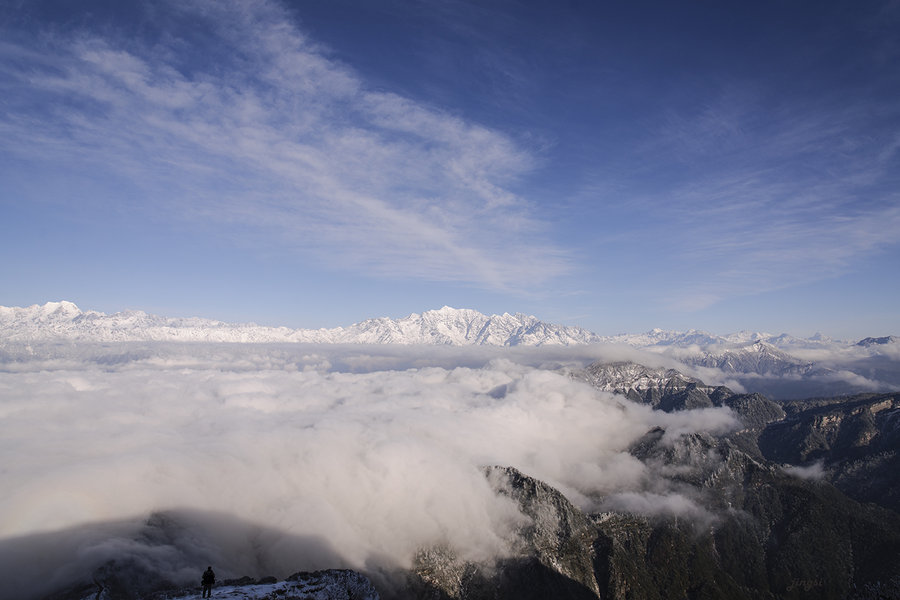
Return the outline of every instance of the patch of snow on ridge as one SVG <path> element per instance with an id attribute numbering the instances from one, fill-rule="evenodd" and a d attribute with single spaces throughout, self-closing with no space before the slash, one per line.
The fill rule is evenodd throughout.
<path id="1" fill-rule="evenodd" d="M 344 600 L 351 598 L 358 600 L 379 600 L 380 596 L 366 577 L 353 571 L 345 570 L 328 570 L 308 573 L 298 573 L 283 581 L 264 584 L 257 583 L 239 584 L 218 584 L 213 587 L 212 597 L 221 600 Z M 202 600 L 201 591 L 193 591 L 186 592 L 170 592 L 154 596 L 171 600 Z M 93 599 L 96 594 L 84 597 Z"/>

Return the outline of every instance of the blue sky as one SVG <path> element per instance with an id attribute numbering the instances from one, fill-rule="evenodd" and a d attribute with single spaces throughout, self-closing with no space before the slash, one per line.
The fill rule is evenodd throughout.
<path id="1" fill-rule="evenodd" d="M 602 333 L 698 328 L 720 333 L 748 329 L 852 338 L 900 332 L 900 70 L 900 2 L 456 2 L 312 0 L 302 2 L 197 0 L 143 3 L 2 0 L 0 12 L 0 305 L 21 306 L 63 299 L 106 313 L 131 308 L 172 316 L 195 316 L 296 327 L 334 327 L 377 316 L 397 317 L 447 305 L 489 313 L 520 312 Z"/>

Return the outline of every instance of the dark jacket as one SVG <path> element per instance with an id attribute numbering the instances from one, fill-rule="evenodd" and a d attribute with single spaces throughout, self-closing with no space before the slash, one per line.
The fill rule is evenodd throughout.
<path id="1" fill-rule="evenodd" d="M 215 581 L 215 575 L 211 568 L 208 568 L 203 574 L 201 581 L 203 585 L 212 585 Z"/>

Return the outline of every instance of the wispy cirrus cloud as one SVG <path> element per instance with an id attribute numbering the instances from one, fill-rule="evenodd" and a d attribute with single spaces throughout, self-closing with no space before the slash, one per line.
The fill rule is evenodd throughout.
<path id="1" fill-rule="evenodd" d="M 779 289 L 841 275 L 866 258 L 897 244 L 900 222 L 897 134 L 884 124 L 900 125 L 900 113 L 873 94 L 870 102 L 839 103 L 832 97 L 812 106 L 786 100 L 774 108 L 761 106 L 763 99 L 731 93 L 692 113 L 670 111 L 655 141 L 643 151 L 668 165 L 681 164 L 678 175 L 667 179 L 669 186 L 664 193 L 651 192 L 637 203 L 662 217 L 679 236 L 673 255 L 715 286 L 698 292 L 695 279 L 668 297 L 677 308 L 692 310 L 704 308 L 725 298 Z"/>
<path id="2" fill-rule="evenodd" d="M 0 121 L 3 153 L 46 164 L 74 164 L 98 177 L 126 177 L 145 192 L 144 209 L 180 218 L 204 218 L 249 226 L 251 243 L 286 248 L 353 271 L 388 276 L 467 282 L 494 289 L 526 288 L 545 281 L 568 268 L 564 251 L 548 242 L 528 203 L 513 191 L 514 183 L 533 167 L 533 157 L 504 134 L 388 91 L 369 89 L 358 73 L 336 61 L 299 31 L 282 7 L 265 1 L 223 5 L 199 1 L 182 6 L 166 5 L 163 18 L 190 20 L 193 30 L 180 37 L 160 24 L 155 38 L 123 39 L 94 31 L 42 34 L 41 43 L 7 42 L 0 50 L 6 59 L 1 78 L 7 109 Z"/>

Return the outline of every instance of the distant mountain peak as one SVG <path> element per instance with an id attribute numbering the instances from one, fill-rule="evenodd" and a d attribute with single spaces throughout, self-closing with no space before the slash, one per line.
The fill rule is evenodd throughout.
<path id="1" fill-rule="evenodd" d="M 900 342 L 900 337 L 889 335 L 890 336 L 876 337 L 868 337 L 856 343 L 857 346 L 868 347 L 875 345 L 879 345 L 892 344 Z"/>
<path id="2" fill-rule="evenodd" d="M 77 305 L 69 301 L 61 301 L 57 302 L 48 302 L 41 307 L 46 312 L 56 312 L 60 311 L 66 313 L 81 312 Z"/>
<path id="3" fill-rule="evenodd" d="M 471 309 L 461 309 L 453 307 L 445 305 L 439 309 L 434 309 L 425 312 L 428 313 L 451 314 L 459 313 L 476 312 Z"/>

